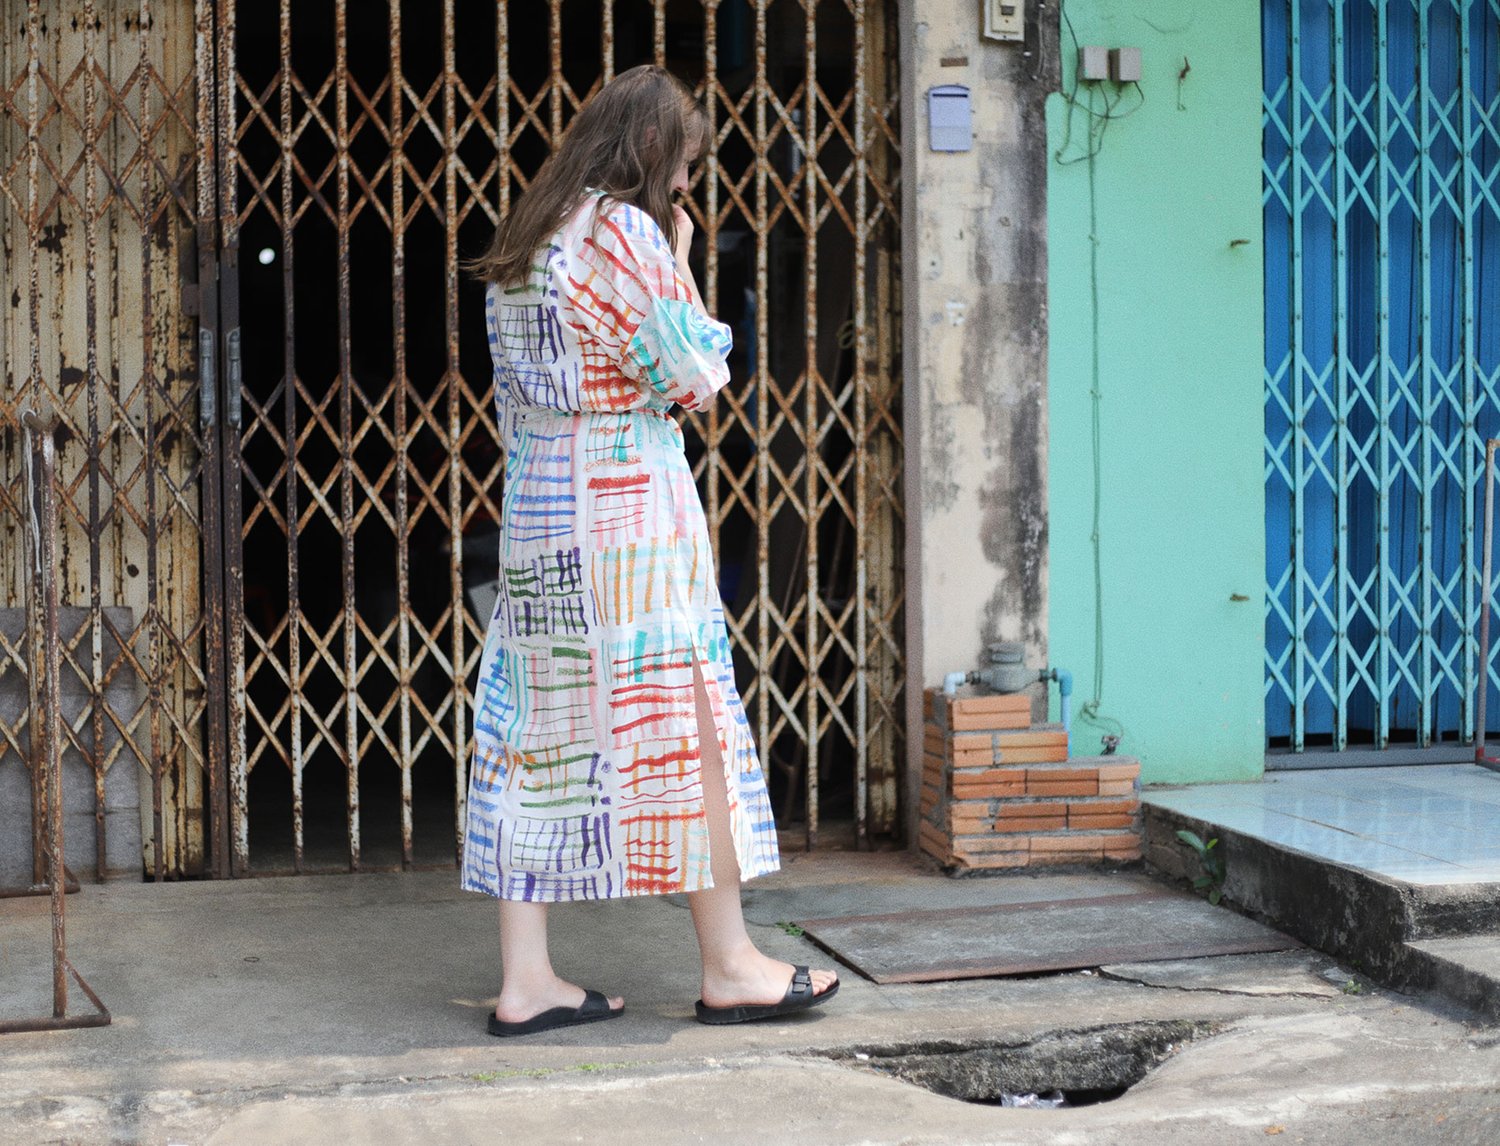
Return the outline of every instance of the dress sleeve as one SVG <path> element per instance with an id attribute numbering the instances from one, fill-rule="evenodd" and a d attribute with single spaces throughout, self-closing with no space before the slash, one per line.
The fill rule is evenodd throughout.
<path id="1" fill-rule="evenodd" d="M 639 321 L 622 331 L 620 369 L 629 379 L 690 410 L 702 409 L 730 379 L 726 359 L 732 344 L 731 328 L 708 317 L 692 301 L 692 290 L 680 274 L 666 237 L 651 216 L 631 205 L 617 205 L 600 220 L 595 239 L 607 257 L 617 294 L 629 304 L 623 310 Z"/>

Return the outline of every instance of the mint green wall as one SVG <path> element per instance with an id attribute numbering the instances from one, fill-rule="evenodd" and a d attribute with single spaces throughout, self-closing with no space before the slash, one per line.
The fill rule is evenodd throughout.
<path id="1" fill-rule="evenodd" d="M 1101 522 L 1104 679 L 1099 714 L 1124 727 L 1120 751 L 1141 757 L 1146 783 L 1253 778 L 1263 764 L 1263 670 L 1262 317 L 1259 0 L 1067 0 L 1065 10 L 1081 43 L 1142 48 L 1145 103 L 1138 113 L 1108 125 L 1095 161 L 1101 414 Z M 1091 333 L 1088 164 L 1061 165 L 1049 164 L 1049 504 L 1050 572 L 1049 660 L 1075 673 L 1074 711 L 1094 697 L 1095 633 L 1092 530 Z M 1047 107 L 1053 153 L 1064 141 L 1067 103 L 1055 94 Z M 1096 752 L 1102 730 L 1075 716 L 1074 752 Z M 1071 85 L 1076 55 L 1065 23 L 1062 32 L 1065 91 Z M 1134 89 L 1098 84 L 1125 111 L 1141 101 Z M 1075 112 L 1074 151 L 1086 135 L 1085 115 Z M 1192 67 L 1179 89 L 1178 77 L 1186 57 Z"/>

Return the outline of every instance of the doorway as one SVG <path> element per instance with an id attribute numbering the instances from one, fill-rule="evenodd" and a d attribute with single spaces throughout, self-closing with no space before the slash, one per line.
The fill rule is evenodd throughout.
<path id="1" fill-rule="evenodd" d="M 695 177 L 696 264 L 709 306 L 735 330 L 731 384 L 713 412 L 683 422 L 714 540 L 739 681 L 765 762 L 780 826 L 800 842 L 873 844 L 898 832 L 897 762 L 903 759 L 898 176 L 894 18 L 890 5 L 733 0 L 713 8 L 670 0 L 454 0 L 446 6 L 286 1 L 226 8 L 219 97 L 232 112 L 219 162 L 222 240 L 237 283 L 220 322 L 239 333 L 238 425 L 226 445 L 226 519 L 242 526 L 226 532 L 229 596 L 231 706 L 228 750 L 236 874 L 452 866 L 460 843 L 468 748 L 468 699 L 484 637 L 483 584 L 494 572 L 502 464 L 491 400 L 481 287 L 462 272 L 592 92 L 617 70 L 654 60 L 696 84 L 720 131 L 715 156 Z"/>
<path id="2" fill-rule="evenodd" d="M 1482 0 L 1346 5 L 1325 0 L 1264 0 L 1263 13 L 1266 338 L 1266 712 L 1268 767 L 1435 762 L 1471 758 L 1479 689 L 1488 690 L 1491 721 L 1500 710 L 1496 656 L 1478 666 L 1479 615 L 1486 587 L 1480 571 L 1485 440 L 1500 433 L 1500 216 L 1493 191 L 1500 166 L 1500 11 Z"/>

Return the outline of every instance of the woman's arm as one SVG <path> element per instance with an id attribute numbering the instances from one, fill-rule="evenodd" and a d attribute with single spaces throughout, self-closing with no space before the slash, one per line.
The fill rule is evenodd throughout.
<path id="1" fill-rule="evenodd" d="M 733 339 L 728 327 L 709 318 L 686 258 L 692 235 L 691 220 L 677 207 L 675 243 L 640 207 L 618 203 L 601 219 L 597 235 L 586 240 L 571 275 L 580 313 L 586 318 L 595 310 L 600 329 L 618 340 L 619 366 L 625 377 L 690 410 L 701 409 L 730 379 L 726 359 Z"/>

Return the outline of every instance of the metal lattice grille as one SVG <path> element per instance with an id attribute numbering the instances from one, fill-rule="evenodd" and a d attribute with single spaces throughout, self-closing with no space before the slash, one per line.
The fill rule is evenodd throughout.
<path id="1" fill-rule="evenodd" d="M 818 834 L 819 794 L 840 787 L 861 838 L 896 831 L 896 771 L 902 752 L 901 440 L 897 334 L 898 164 L 893 18 L 885 4 L 853 0 L 565 3 L 561 0 L 387 4 L 237 4 L 220 77 L 231 116 L 221 172 L 227 247 L 237 257 L 244 372 L 242 430 L 227 455 L 240 468 L 242 536 L 229 542 L 228 562 L 242 562 L 245 626 L 231 649 L 230 778 L 236 797 L 235 867 L 285 854 L 292 868 L 452 861 L 462 817 L 468 737 L 467 692 L 485 633 L 465 601 L 466 553 L 482 552 L 486 526 L 498 520 L 501 466 L 479 289 L 459 273 L 590 95 L 617 70 L 654 59 L 693 79 L 718 125 L 717 150 L 694 180 L 696 224 L 705 241 L 705 298 L 737 331 L 732 385 L 713 412 L 685 426 L 715 540 L 741 681 L 763 753 L 782 777 L 784 818 L 802 812 L 809 842 Z M 320 817 L 344 828 L 332 839 L 308 829 Z"/>
<path id="2" fill-rule="evenodd" d="M 1264 6 L 1264 151 L 1266 262 L 1267 729 L 1272 742 L 1294 748 L 1469 739 L 1474 731 L 1477 620 L 1483 587 L 1476 560 L 1477 497 L 1486 439 L 1500 429 L 1500 0 L 1267 0 Z M 1492 655 L 1487 687 L 1499 683 Z"/>
<path id="3" fill-rule="evenodd" d="M 0 336 L 6 379 L 0 402 L 0 773 L 28 765 L 32 750 L 25 697 L 26 656 L 19 619 L 26 598 L 21 410 L 55 412 L 62 421 L 59 479 L 63 735 L 69 799 L 91 809 L 92 834 L 70 829 L 70 861 L 90 849 L 96 873 L 139 870 L 143 835 L 147 869 L 158 876 L 199 869 L 203 861 L 205 795 L 218 796 L 209 754 L 212 680 L 205 624 L 202 551 L 212 529 L 199 488 L 210 469 L 199 425 L 193 324 L 180 303 L 191 261 L 193 225 L 213 210 L 198 179 L 202 138 L 193 34 L 211 19 L 211 8 L 184 1 L 68 4 L 5 3 L 0 50 L 0 211 L 3 215 L 5 307 Z"/>

